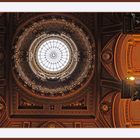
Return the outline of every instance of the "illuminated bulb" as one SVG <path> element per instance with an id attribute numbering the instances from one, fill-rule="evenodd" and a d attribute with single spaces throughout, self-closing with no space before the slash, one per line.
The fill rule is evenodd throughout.
<path id="1" fill-rule="evenodd" d="M 135 77 L 131 76 L 126 79 L 133 81 L 135 80 Z"/>

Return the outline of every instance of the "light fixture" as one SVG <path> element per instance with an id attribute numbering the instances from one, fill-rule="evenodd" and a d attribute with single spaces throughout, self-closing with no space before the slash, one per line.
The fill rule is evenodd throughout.
<path id="1" fill-rule="evenodd" d="M 129 100 L 130 98 L 134 101 L 138 99 L 140 100 L 140 79 L 136 77 L 132 76 L 130 76 L 128 77 L 122 81 L 122 85 L 121 98 L 126 99 L 128 98 Z"/>
<path id="2" fill-rule="evenodd" d="M 131 76 L 126 78 L 128 79 L 126 80 L 134 81 L 135 79 L 135 77 Z"/>

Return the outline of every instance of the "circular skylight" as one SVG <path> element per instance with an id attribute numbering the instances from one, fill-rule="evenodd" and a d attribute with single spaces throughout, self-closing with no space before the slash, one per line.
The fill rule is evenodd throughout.
<path id="1" fill-rule="evenodd" d="M 37 54 L 37 59 L 39 64 L 44 70 L 52 72 L 57 72 L 62 70 L 66 67 L 69 62 L 70 56 L 69 46 L 63 41 L 57 38 L 55 39 L 51 39 L 47 40 L 43 43 L 42 43 L 38 49 Z"/>
<path id="2" fill-rule="evenodd" d="M 42 79 L 44 80 L 47 79 L 64 79 L 70 75 L 73 72 L 77 65 L 78 59 L 78 52 L 77 47 L 73 41 L 70 37 L 65 35 L 66 34 L 42 34 L 34 40 L 30 47 L 29 52 L 29 63 L 30 67 L 34 73 Z"/>

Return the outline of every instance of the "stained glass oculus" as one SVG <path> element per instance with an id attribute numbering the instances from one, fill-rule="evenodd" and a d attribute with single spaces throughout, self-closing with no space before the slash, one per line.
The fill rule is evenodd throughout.
<path id="1" fill-rule="evenodd" d="M 61 40 L 57 39 L 51 39 L 47 40 L 38 48 L 37 57 L 38 62 L 41 67 L 46 70 L 52 72 L 56 72 L 64 69 L 67 65 L 69 61 L 70 57 L 70 52 L 68 47 L 66 43 Z"/>
<path id="2" fill-rule="evenodd" d="M 29 64 L 31 69 L 38 78 L 38 76 L 43 80 L 49 79 L 54 80 L 63 79 L 63 80 L 67 78 L 72 74 L 76 67 L 79 59 L 78 50 L 76 45 L 72 39 L 68 36 L 64 34 L 48 34 L 42 33 L 42 35 L 38 36 L 32 43 L 29 49 L 29 56 L 28 54 Z"/>

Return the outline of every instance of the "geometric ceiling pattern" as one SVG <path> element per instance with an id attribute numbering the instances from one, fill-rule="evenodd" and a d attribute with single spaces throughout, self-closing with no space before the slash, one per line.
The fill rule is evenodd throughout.
<path id="1" fill-rule="evenodd" d="M 55 128 L 73 128 L 120 127 L 140 127 L 139 101 L 132 101 L 129 99 L 121 99 L 121 80 L 125 79 L 125 77 L 132 75 L 136 77 L 140 77 L 140 54 L 140 34 L 130 34 L 125 33 L 127 27 L 124 23 L 124 16 L 128 14 L 118 13 L 1 13 L 0 16 L 0 127 L 21 127 L 40 128 L 44 127 Z"/>

